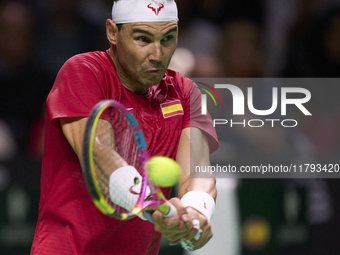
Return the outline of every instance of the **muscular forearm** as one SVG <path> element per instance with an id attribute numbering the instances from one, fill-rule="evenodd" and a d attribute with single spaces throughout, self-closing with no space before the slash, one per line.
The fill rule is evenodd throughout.
<path id="1" fill-rule="evenodd" d="M 190 191 L 197 190 L 203 191 L 207 193 L 211 196 L 212 196 L 215 201 L 217 194 L 216 185 L 215 187 L 216 182 L 215 178 L 191 178 L 190 176 L 180 184 L 178 187 L 178 194 L 179 198 L 182 198 L 186 193 Z"/>
<path id="2" fill-rule="evenodd" d="M 178 186 L 178 194 L 180 198 L 185 194 L 190 191 L 195 190 L 200 190 L 205 192 L 212 196 L 216 200 L 216 193 L 217 193 L 215 185 L 216 181 L 214 177 L 210 174 L 202 173 L 194 173 L 195 166 L 210 166 L 209 152 L 209 148 L 207 140 L 204 135 L 201 131 L 195 128 L 187 128 L 182 131 L 182 133 L 177 155 L 176 160 L 180 165 L 182 169 L 183 173 L 182 178 Z"/>

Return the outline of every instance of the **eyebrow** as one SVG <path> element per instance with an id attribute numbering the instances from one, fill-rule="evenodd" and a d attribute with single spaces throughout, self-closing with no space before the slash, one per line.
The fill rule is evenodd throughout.
<path id="1" fill-rule="evenodd" d="M 156 36 L 150 32 L 146 30 L 140 29 L 136 28 L 138 29 L 133 29 L 132 32 L 132 34 L 136 33 L 140 33 L 145 34 L 151 37 L 152 37 Z M 177 26 L 167 31 L 164 35 L 165 35 L 169 34 L 173 32 L 177 32 L 178 29 Z"/>

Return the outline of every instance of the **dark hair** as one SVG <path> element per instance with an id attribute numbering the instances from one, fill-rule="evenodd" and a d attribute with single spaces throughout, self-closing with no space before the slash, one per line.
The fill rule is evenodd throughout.
<path id="1" fill-rule="evenodd" d="M 118 31 L 121 31 L 123 24 L 116 24 L 116 25 L 118 29 Z M 120 0 L 116 0 L 118 1 Z"/>

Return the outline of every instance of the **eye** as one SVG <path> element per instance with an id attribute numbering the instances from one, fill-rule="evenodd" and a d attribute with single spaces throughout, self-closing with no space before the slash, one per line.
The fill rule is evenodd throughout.
<path id="1" fill-rule="evenodd" d="M 143 37 L 138 37 L 136 40 L 143 43 L 150 43 L 151 41 L 148 37 L 142 36 Z"/>
<path id="2" fill-rule="evenodd" d="M 169 35 L 164 38 L 163 39 L 164 43 L 165 42 L 171 41 L 174 37 L 173 35 Z"/>

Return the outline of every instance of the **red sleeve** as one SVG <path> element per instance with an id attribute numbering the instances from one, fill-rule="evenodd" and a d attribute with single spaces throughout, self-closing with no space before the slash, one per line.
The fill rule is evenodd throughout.
<path id="1" fill-rule="evenodd" d="M 95 54 L 92 55 L 88 54 L 80 54 L 82 55 L 77 55 L 69 59 L 60 70 L 57 76 L 53 87 L 47 99 L 46 106 L 46 110 L 49 117 L 55 127 L 60 128 L 58 119 L 66 117 L 87 117 L 95 104 L 104 99 L 105 91 L 106 89 L 104 85 L 105 81 L 101 65 L 106 63 L 100 63 L 99 58 L 96 58 Z"/>
<path id="2" fill-rule="evenodd" d="M 194 81 L 190 80 L 190 89 L 184 90 L 189 92 L 186 99 L 185 114 L 184 120 L 184 124 L 183 128 L 190 127 L 195 127 L 203 131 L 208 141 L 210 149 L 210 153 L 214 152 L 219 148 L 219 144 L 215 128 L 213 127 L 213 123 L 210 114 L 202 115 L 201 112 L 201 92 L 198 87 Z M 189 84 L 186 85 L 189 87 Z"/>

